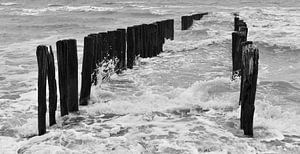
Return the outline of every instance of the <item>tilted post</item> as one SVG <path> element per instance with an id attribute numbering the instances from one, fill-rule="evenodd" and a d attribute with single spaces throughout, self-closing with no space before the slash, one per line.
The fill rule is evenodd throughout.
<path id="1" fill-rule="evenodd" d="M 55 76 L 55 69 L 54 58 L 52 48 L 50 45 L 50 52 L 47 52 L 48 70 L 48 79 L 49 97 L 49 125 L 51 126 L 55 124 L 56 124 L 56 120 L 55 115 L 57 107 L 57 88 Z"/>

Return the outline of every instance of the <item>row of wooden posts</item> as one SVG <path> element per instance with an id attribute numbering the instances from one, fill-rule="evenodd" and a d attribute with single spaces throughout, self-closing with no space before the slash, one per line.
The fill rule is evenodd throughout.
<path id="1" fill-rule="evenodd" d="M 104 62 L 111 60 L 115 61 L 115 72 L 119 73 L 128 68 L 132 70 L 136 57 L 148 58 L 156 56 L 162 52 L 165 39 L 174 40 L 174 19 L 170 19 L 147 24 L 137 25 L 129 27 L 126 29 L 119 29 L 112 31 L 96 33 L 90 34 L 84 38 L 84 42 L 81 85 L 80 95 L 78 100 L 78 68 L 77 47 L 77 43 L 75 39 L 70 39 L 60 40 L 56 42 L 57 60 L 58 68 L 60 103 L 61 116 L 67 115 L 70 112 L 75 112 L 79 110 L 78 101 L 80 105 L 87 105 L 90 97 L 91 88 L 92 84 L 97 84 L 96 70 L 98 65 Z M 47 109 L 46 102 L 46 82 L 48 77 L 49 99 L 49 126 L 56 124 L 55 115 L 57 107 L 57 88 L 55 76 L 55 69 L 53 52 L 51 46 L 40 45 L 37 48 L 36 52 L 38 64 L 38 131 L 40 136 L 46 133 L 46 113 Z M 194 20 L 200 19 L 206 13 Z"/>
<path id="2" fill-rule="evenodd" d="M 247 25 L 242 19 L 241 21 L 237 15 L 234 19 L 234 31 L 232 34 L 232 60 L 233 64 L 232 68 L 233 68 L 232 72 L 233 80 L 235 76 L 241 76 L 240 96 L 239 103 L 241 107 L 240 128 L 243 129 L 245 135 L 249 136 L 253 136 L 253 119 L 255 107 L 254 102 L 255 104 L 255 98 L 257 82 L 258 70 L 258 66 L 259 52 L 258 48 L 254 45 L 252 41 L 247 41 L 248 30 Z"/>

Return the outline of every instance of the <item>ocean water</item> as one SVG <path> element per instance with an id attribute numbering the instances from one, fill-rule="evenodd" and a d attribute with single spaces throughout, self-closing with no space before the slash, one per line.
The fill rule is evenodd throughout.
<path id="1" fill-rule="evenodd" d="M 14 153 L 159 153 L 163 154 L 202 153 L 300 153 L 300 2 L 296 0 L 226 0 L 222 1 L 212 0 L 93 0 L 0 0 L 0 152 L 5 154 Z M 78 40 L 79 72 L 81 72 L 83 41 L 84 36 L 91 33 L 112 30 L 138 24 L 149 23 L 169 18 L 175 20 L 175 37 L 173 41 L 167 40 L 164 46 L 164 52 L 157 57 L 137 60 L 134 68 L 119 75 L 113 74 L 108 81 L 92 87 L 92 98 L 89 106 L 81 107 L 79 112 L 61 118 L 57 112 L 57 125 L 47 128 L 48 132 L 42 136 L 37 136 L 37 65 L 35 53 L 38 44 L 52 45 L 55 50 L 55 42 L 60 39 L 73 38 Z M 254 138 L 247 138 L 239 128 L 239 80 L 231 81 L 231 36 L 234 13 L 239 13 L 240 17 L 248 23 L 249 33 L 248 40 L 253 40 L 260 50 L 259 70 L 254 121 Z M 198 21 L 187 31 L 180 31 L 180 16 L 200 12 L 210 12 L 202 20 Z"/>

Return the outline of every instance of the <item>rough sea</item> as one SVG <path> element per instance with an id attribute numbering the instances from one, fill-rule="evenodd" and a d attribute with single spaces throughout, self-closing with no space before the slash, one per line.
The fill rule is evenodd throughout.
<path id="1" fill-rule="evenodd" d="M 0 150 L 0 154 L 21 153 L 79 153 L 114 153 L 177 154 L 222 153 L 234 154 L 249 153 L 300 153 L 300 0 L 135 0 L 0 0 Z M 119 75 L 113 74 L 109 80 L 92 87 L 92 100 L 88 106 L 80 107 L 80 111 L 61 118 L 59 108 L 57 112 L 57 125 L 47 128 L 48 132 L 42 136 L 37 136 L 37 71 L 36 48 L 39 44 L 51 45 L 55 49 L 56 40 L 71 38 L 77 39 L 79 63 L 79 86 L 82 60 L 83 38 L 90 33 L 103 32 L 119 28 L 158 21 L 165 19 L 175 19 L 175 39 L 166 41 L 163 52 L 157 57 L 137 60 L 136 67 Z M 231 34 L 233 30 L 233 19 L 236 12 L 249 26 L 248 40 L 254 41 L 260 51 L 258 81 L 255 105 L 254 126 L 254 138 L 247 138 L 239 128 L 240 109 L 238 104 L 240 84 L 239 80 L 231 81 L 232 62 L 231 57 Z M 180 16 L 203 12 L 210 12 L 188 30 L 181 31 Z"/>

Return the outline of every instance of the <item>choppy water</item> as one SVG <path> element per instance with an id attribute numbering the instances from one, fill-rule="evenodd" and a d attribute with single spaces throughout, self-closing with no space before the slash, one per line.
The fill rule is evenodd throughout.
<path id="1" fill-rule="evenodd" d="M 277 153 L 300 153 L 300 147 L 300 4 L 297 0 L 239 1 L 224 1 L 172 0 L 162 1 L 154 0 L 146 1 L 62 0 L 0 0 L 0 153 L 142 153 Z M 58 125 L 48 129 L 49 133 L 41 137 L 37 137 L 37 66 L 35 52 L 36 46 L 40 44 L 54 45 L 57 40 L 65 38 L 74 38 L 78 40 L 79 62 L 81 71 L 83 37 L 89 33 L 112 30 L 132 25 L 152 22 L 169 18 L 175 19 L 175 41 L 167 41 L 164 47 L 165 52 L 154 58 L 140 60 L 137 66 L 121 75 L 113 75 L 110 81 L 101 84 L 101 87 L 92 87 L 93 102 L 89 106 L 80 108 L 80 113 L 59 119 Z M 254 121 L 254 138 L 245 138 L 239 128 L 239 82 L 230 81 L 231 69 L 231 34 L 233 27 L 233 12 L 238 12 L 247 23 L 249 28 L 249 40 L 254 40 L 260 50 L 260 58 L 256 105 Z M 208 11 L 209 15 L 198 21 L 187 31 L 180 31 L 180 16 L 187 14 Z"/>

